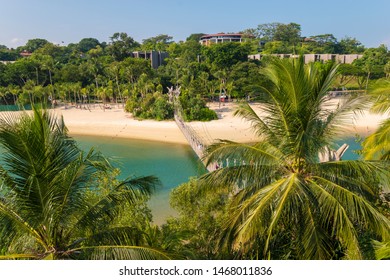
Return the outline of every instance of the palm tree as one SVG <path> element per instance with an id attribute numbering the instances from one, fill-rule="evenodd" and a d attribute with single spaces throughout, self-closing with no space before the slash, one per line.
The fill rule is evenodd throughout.
<path id="1" fill-rule="evenodd" d="M 363 143 L 363 154 L 366 159 L 375 159 L 390 160 L 390 119 L 389 119 L 383 121 L 377 131 L 365 139 Z M 374 88 L 372 89 L 370 93 L 373 103 L 371 110 L 374 113 L 379 113 L 381 114 L 390 113 L 390 81 L 387 79 L 378 81 Z"/>
<path id="2" fill-rule="evenodd" d="M 47 111 L 34 109 L 32 115 L 27 113 L 7 115 L 0 120 L 0 144 L 3 150 L 0 171 L 1 186 L 0 207 L 0 259 L 82 259 L 86 258 L 99 259 L 167 258 L 165 254 L 151 248 L 143 246 L 143 233 L 136 227 L 114 223 L 115 219 L 126 213 L 126 206 L 148 196 L 158 181 L 154 176 L 130 178 L 105 190 L 100 188 L 99 175 L 110 171 L 111 167 L 107 159 L 92 149 L 86 154 L 79 149 L 76 142 L 67 135 L 67 130 L 62 119 L 58 119 Z"/>
<path id="3" fill-rule="evenodd" d="M 221 243 L 243 258 L 286 258 L 309 259 L 329 259 L 334 258 L 359 259 L 364 257 L 360 235 L 363 230 L 382 240 L 390 236 L 390 221 L 375 208 L 374 204 L 378 198 L 378 177 L 383 171 L 381 163 L 350 160 L 319 162 L 319 155 L 333 145 L 335 139 L 343 130 L 342 122 L 350 117 L 352 111 L 360 109 L 365 97 L 353 97 L 342 100 L 335 109 L 327 93 L 335 77 L 338 65 L 304 65 L 303 59 L 293 60 L 272 59 L 268 63 L 263 72 L 269 81 L 262 87 L 261 106 L 265 115 L 258 116 L 248 104 L 242 105 L 235 114 L 250 121 L 254 130 L 259 137 L 258 143 L 245 144 L 228 141 L 221 141 L 210 146 L 206 158 L 208 164 L 229 160 L 230 164 L 200 178 L 204 190 L 216 191 L 221 188 L 230 189 L 232 198 L 229 205 L 231 213 Z"/>

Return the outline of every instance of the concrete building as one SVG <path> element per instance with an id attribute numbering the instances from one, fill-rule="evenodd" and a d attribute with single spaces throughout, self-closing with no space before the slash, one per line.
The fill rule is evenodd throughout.
<path id="1" fill-rule="evenodd" d="M 305 63 L 315 62 L 317 61 L 324 62 L 331 61 L 335 61 L 342 64 L 351 64 L 354 60 L 362 58 L 363 54 L 305 54 L 303 55 Z M 271 56 L 273 56 L 283 58 L 295 58 L 299 57 L 299 55 L 289 54 L 271 54 Z M 259 60 L 263 57 L 269 55 L 265 54 L 255 54 L 247 56 L 250 59 Z"/>
<path id="2" fill-rule="evenodd" d="M 222 33 L 218 33 L 216 34 L 211 34 L 205 35 L 201 37 L 199 43 L 203 45 L 208 46 L 212 44 L 215 44 L 227 42 L 242 42 L 244 41 L 243 34 L 239 33 L 227 33 L 229 34 Z"/>
<path id="3" fill-rule="evenodd" d="M 0 61 L 0 63 L 5 64 L 11 64 L 16 62 L 14 61 Z"/>
<path id="4" fill-rule="evenodd" d="M 168 57 L 168 53 L 166 52 L 156 51 L 152 50 L 154 51 L 137 51 L 132 53 L 134 58 L 141 58 L 150 60 L 151 66 L 152 68 L 156 69 L 163 64 L 164 60 Z"/>

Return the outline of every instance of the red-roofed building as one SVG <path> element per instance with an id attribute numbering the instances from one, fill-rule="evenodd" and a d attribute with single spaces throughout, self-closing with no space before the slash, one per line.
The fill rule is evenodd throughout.
<path id="1" fill-rule="evenodd" d="M 28 51 L 25 50 L 23 51 L 19 54 L 23 57 L 28 57 L 32 55 L 32 53 Z"/>
<path id="2" fill-rule="evenodd" d="M 244 41 L 243 34 L 239 33 L 226 33 L 228 34 L 222 33 L 218 33 L 216 34 L 209 34 L 205 35 L 200 38 L 200 43 L 203 45 L 210 46 L 208 45 L 214 44 L 228 42 L 242 42 Z"/>

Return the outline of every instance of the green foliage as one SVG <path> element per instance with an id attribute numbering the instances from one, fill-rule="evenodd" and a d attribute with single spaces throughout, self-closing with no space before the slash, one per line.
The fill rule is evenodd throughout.
<path id="1" fill-rule="evenodd" d="M 207 34 L 201 33 L 194 33 L 192 34 L 186 38 L 186 41 L 194 41 L 199 42 L 201 37 Z"/>
<path id="2" fill-rule="evenodd" d="M 159 182 L 154 176 L 138 177 L 130 177 L 123 181 L 117 181 L 110 165 L 106 158 L 92 149 L 86 153 L 81 151 L 74 140 L 67 135 L 67 130 L 62 120 L 54 117 L 48 112 L 34 109 L 32 115 L 27 113 L 6 115 L 0 121 L 0 143 L 3 150 L 0 177 L 2 188 L 0 199 L 0 221 L 2 225 L 0 232 L 0 259 L 114 259 L 167 258 L 167 255 L 146 245 L 143 229 L 148 227 L 149 218 L 146 214 L 139 215 L 137 212 L 145 208 L 145 200 Z M 130 217 L 135 218 L 130 222 Z"/>
<path id="3" fill-rule="evenodd" d="M 309 39 L 305 44 L 305 53 L 328 53 L 332 54 L 336 53 L 340 53 L 339 46 L 339 45 L 336 38 L 331 34 L 323 34 L 321 35 L 311 36 Z"/>
<path id="4" fill-rule="evenodd" d="M 169 103 L 167 95 L 158 92 L 153 93 L 148 93 L 143 97 L 137 95 L 129 98 L 126 102 L 125 111 L 132 113 L 134 117 L 142 119 L 153 119 L 161 121 L 162 120 L 173 119 L 173 104 Z"/>
<path id="5" fill-rule="evenodd" d="M 230 258 L 219 249 L 218 244 L 223 226 L 222 222 L 227 214 L 226 203 L 228 199 L 228 193 L 225 189 L 217 193 L 205 194 L 200 200 L 199 185 L 195 179 L 191 179 L 188 183 L 183 184 L 173 190 L 170 197 L 170 204 L 178 213 L 178 217 L 170 219 L 164 227 L 177 234 L 180 233 L 186 237 L 180 250 L 192 252 L 193 258 L 200 259 L 219 259 Z"/>
<path id="6" fill-rule="evenodd" d="M 172 42 L 173 37 L 165 34 L 160 34 L 160 35 L 143 40 L 142 47 L 143 50 L 148 51 L 153 50 L 162 51 L 166 51 L 168 47 L 173 41 Z"/>
<path id="7" fill-rule="evenodd" d="M 136 50 L 136 48 L 140 46 L 141 45 L 137 42 L 131 37 L 127 35 L 127 33 L 122 32 L 120 33 L 118 32 L 113 34 L 110 38 L 111 42 L 110 43 L 107 47 L 107 52 L 117 61 L 121 61 L 127 57 L 131 56 L 131 53 Z"/>
<path id="8" fill-rule="evenodd" d="M 92 49 L 97 48 L 95 47 L 100 46 L 100 41 L 94 38 L 84 38 L 77 44 L 77 48 L 80 52 L 85 53 L 86 53 Z"/>
<path id="9" fill-rule="evenodd" d="M 332 147 L 337 135 L 342 132 L 344 120 L 349 119 L 354 111 L 362 110 L 368 98 L 362 96 L 352 96 L 340 103 L 334 111 L 324 110 L 331 101 L 327 98 L 327 92 L 336 76 L 337 66 L 325 65 L 320 68 L 314 64 L 304 66 L 303 60 L 289 60 L 271 59 L 262 73 L 270 80 L 263 87 L 262 107 L 269 114 L 259 117 L 247 103 L 235 113 L 251 122 L 254 131 L 259 137 L 259 141 L 253 144 L 245 144 L 228 141 L 221 141 L 208 147 L 207 164 L 235 159 L 236 163 L 219 169 L 203 176 L 200 180 L 199 191 L 212 194 L 222 190 L 229 190 L 233 199 L 229 205 L 229 216 L 224 223 L 225 227 L 222 237 L 224 248 L 244 258 L 299 259 L 359 259 L 370 255 L 362 232 L 369 232 L 370 237 L 383 241 L 389 239 L 390 221 L 377 207 L 381 185 L 386 177 L 386 163 L 374 161 L 370 162 L 345 160 L 339 161 L 319 161 L 319 156 L 325 152 L 327 147 Z"/>
<path id="10" fill-rule="evenodd" d="M 27 41 L 26 45 L 18 48 L 18 50 L 22 51 L 25 50 L 31 52 L 33 52 L 37 50 L 42 47 L 48 43 L 49 43 L 46 39 L 42 39 L 36 38 L 38 39 L 31 39 Z"/>
<path id="11" fill-rule="evenodd" d="M 245 44 L 242 44 L 234 42 L 227 42 L 229 43 L 218 44 L 214 44 L 209 47 L 203 49 L 203 53 L 206 59 L 206 62 L 216 69 L 227 69 L 231 67 L 237 63 L 247 61 L 249 53 L 249 46 Z"/>
<path id="12" fill-rule="evenodd" d="M 339 43 L 339 48 L 341 53 L 348 54 L 355 54 L 355 53 L 359 54 L 363 53 L 365 48 L 364 47 L 361 43 L 361 42 L 356 39 L 357 38 L 346 37 L 342 39 L 341 39 Z"/>
<path id="13" fill-rule="evenodd" d="M 1 48 L 0 51 L 0 61 L 15 61 L 19 56 L 19 54 L 15 51 L 9 50 L 6 48 Z"/>
<path id="14" fill-rule="evenodd" d="M 271 42 L 267 42 L 264 46 L 263 53 L 266 54 L 280 54 L 293 53 L 292 49 L 293 48 L 286 43 L 281 41 L 273 41 Z"/>
<path id="15" fill-rule="evenodd" d="M 183 110 L 184 116 L 183 116 L 185 121 L 208 121 L 212 120 L 217 119 L 217 115 L 215 111 L 211 110 L 207 107 L 206 106 L 206 102 L 198 95 L 199 96 L 194 96 L 188 93 L 184 93 L 180 96 L 180 100 Z"/>
<path id="16" fill-rule="evenodd" d="M 346 37 L 338 42 L 332 34 L 314 35 L 300 42 L 300 25 L 295 23 L 270 23 L 260 25 L 256 28 L 248 29 L 244 32 L 245 43 L 233 43 L 215 44 L 209 47 L 199 44 L 201 33 L 190 35 L 185 42 L 172 42 L 172 37 L 165 34 L 158 35 L 144 40 L 142 45 L 125 33 L 116 32 L 110 38 L 109 43 L 101 42 L 94 38 L 84 38 L 77 43 L 66 46 L 55 45 L 43 39 L 32 39 L 24 46 L 15 50 L 8 50 L 4 45 L 0 50 L 0 59 L 16 59 L 15 63 L 0 66 L 0 85 L 6 87 L 10 85 L 22 87 L 31 80 L 37 86 L 41 86 L 52 95 L 65 97 L 64 101 L 72 101 L 81 100 L 80 90 L 69 95 L 60 86 L 55 87 L 59 83 L 80 83 L 89 93 L 89 100 L 101 99 L 102 92 L 110 92 L 106 101 L 123 101 L 134 91 L 144 91 L 138 82 L 144 73 L 151 84 L 162 84 L 163 90 L 174 85 L 181 85 L 183 92 L 188 91 L 193 95 L 215 99 L 221 92 L 229 97 L 241 98 L 259 95 L 259 89 L 256 85 L 261 79 L 252 65 L 250 69 L 239 66 L 248 62 L 247 54 L 260 52 L 267 53 L 309 53 L 313 52 L 362 53 L 365 49 L 357 39 Z M 342 77 L 339 86 L 344 86 L 353 81 L 355 88 L 367 86 L 371 79 L 381 77 L 388 72 L 384 66 L 388 61 L 387 49 L 381 47 L 372 52 L 367 50 L 363 62 L 354 66 L 358 69 L 350 75 Z M 163 50 L 169 52 L 169 58 L 165 60 L 166 64 L 156 71 L 150 67 L 150 61 L 143 59 L 136 59 L 131 57 L 133 51 L 152 49 Z M 18 53 L 25 49 L 34 52 L 33 58 L 21 58 Z M 23 101 L 30 100 L 21 90 L 16 96 L 15 100 Z M 56 90 L 52 91 L 49 85 L 54 86 Z M 97 89 L 101 87 L 110 87 L 110 89 Z M 92 84 L 96 90 L 89 90 Z M 210 115 L 204 109 L 202 114 Z M 108 86 L 111 81 L 115 86 Z M 257 62 L 258 66 L 263 62 Z"/>
<path id="17" fill-rule="evenodd" d="M 367 137 L 363 142 L 363 154 L 366 159 L 373 159 L 390 160 L 390 119 L 388 118 L 382 122 L 379 128 L 372 134 Z M 372 112 L 377 113 L 389 113 L 390 109 L 390 81 L 387 79 L 381 79 L 374 84 L 370 87 L 369 92 L 371 98 L 373 102 L 371 109 Z"/>

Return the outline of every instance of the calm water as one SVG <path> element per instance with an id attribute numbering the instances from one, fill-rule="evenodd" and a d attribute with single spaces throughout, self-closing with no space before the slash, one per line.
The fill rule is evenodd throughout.
<path id="1" fill-rule="evenodd" d="M 153 175 L 158 177 L 162 182 L 162 187 L 156 190 L 149 203 L 153 215 L 153 219 L 156 224 L 162 224 L 166 218 L 175 214 L 174 210 L 169 207 L 169 195 L 171 190 L 181 184 L 188 181 L 190 177 L 198 176 L 206 172 L 203 166 L 194 153 L 188 145 L 172 144 L 149 141 L 145 141 L 106 137 L 84 136 L 74 136 L 81 149 L 88 150 L 93 147 L 112 159 L 115 166 L 121 169 L 120 179 L 124 179 L 131 175 L 136 175 L 140 176 Z M 345 143 L 351 145 L 344 155 L 342 159 L 357 159 L 358 155 L 353 151 L 360 149 L 360 144 L 355 141 L 355 138 L 349 138 L 343 141 L 337 141 L 339 146 Z"/>
<path id="2" fill-rule="evenodd" d="M 133 174 L 138 176 L 153 175 L 157 176 L 162 182 L 162 187 L 157 190 L 150 200 L 149 205 L 152 211 L 154 222 L 160 224 L 169 216 L 175 214 L 169 205 L 169 194 L 172 189 L 185 182 L 191 177 L 203 174 L 205 170 L 201 163 L 188 145 L 170 144 L 157 142 L 105 137 L 85 136 L 73 136 L 78 141 L 80 148 L 87 150 L 93 147 L 114 160 L 114 165 L 121 169 L 121 173 L 120 178 L 123 179 Z"/>
<path id="3" fill-rule="evenodd" d="M 357 151 L 361 149 L 361 146 L 360 141 L 356 141 L 356 138 L 352 137 L 344 140 L 337 141 L 336 144 L 339 147 L 343 144 L 345 143 L 349 145 L 349 147 L 343 156 L 342 159 L 347 160 L 354 160 L 359 159 L 360 156 L 356 153 Z"/>
<path id="4" fill-rule="evenodd" d="M 132 174 L 139 175 L 155 175 L 162 181 L 163 187 L 154 194 L 149 204 L 153 214 L 154 220 L 157 224 L 161 224 L 169 216 L 175 214 L 169 205 L 169 194 L 171 190 L 182 183 L 187 182 L 190 177 L 203 174 L 205 170 L 189 146 L 185 145 L 161 143 L 157 142 L 105 137 L 85 136 L 74 136 L 81 148 L 86 149 L 94 147 L 105 155 L 114 159 L 116 166 L 123 170 L 120 177 L 123 179 Z M 355 142 L 355 138 L 350 138 L 343 141 L 338 141 L 338 145 L 345 143 L 351 145 L 344 155 L 343 159 L 358 159 L 358 155 L 352 151 L 360 149 L 360 144 Z"/>

